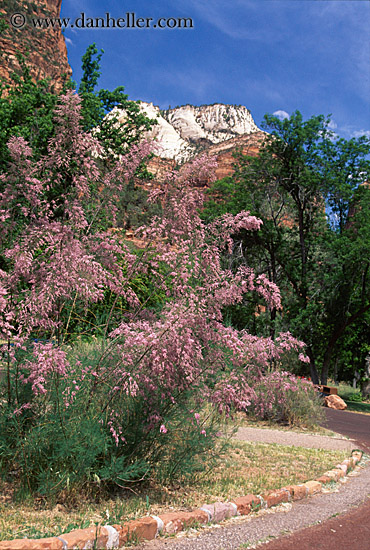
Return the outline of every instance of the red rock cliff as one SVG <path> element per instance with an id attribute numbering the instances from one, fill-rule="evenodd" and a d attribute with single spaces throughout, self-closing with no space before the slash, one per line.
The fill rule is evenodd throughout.
<path id="1" fill-rule="evenodd" d="M 72 71 L 68 62 L 65 40 L 60 28 L 34 28 L 31 19 L 35 17 L 44 18 L 56 18 L 60 16 L 61 0 L 35 0 L 31 1 L 17 0 L 7 0 L 0 5 L 1 24 L 0 43 L 1 56 L 0 61 L 0 77 L 9 83 L 9 77 L 12 72 L 21 72 L 16 55 L 17 50 L 26 58 L 26 64 L 30 67 L 32 77 L 36 79 L 50 78 L 53 85 L 57 91 L 62 87 L 64 79 L 71 77 Z M 16 29 L 11 23 L 12 14 L 20 14 L 25 17 L 24 26 Z M 15 24 L 21 25 L 23 18 L 15 18 Z"/>
<path id="2" fill-rule="evenodd" d="M 216 157 L 217 163 L 217 167 L 215 171 L 216 178 L 220 179 L 233 174 L 236 161 L 234 157 L 235 152 L 239 151 L 246 155 L 257 156 L 266 134 L 261 131 L 233 138 L 223 142 L 205 147 L 202 153 L 212 157 Z M 161 182 L 165 181 L 166 174 L 174 168 L 176 164 L 176 160 L 155 157 L 149 161 L 148 168 L 151 173 L 155 175 L 155 180 Z M 153 185 L 151 182 L 149 186 Z"/>

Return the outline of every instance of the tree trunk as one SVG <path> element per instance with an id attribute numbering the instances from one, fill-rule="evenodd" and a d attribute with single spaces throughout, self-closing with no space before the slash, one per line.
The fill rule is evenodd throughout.
<path id="1" fill-rule="evenodd" d="M 308 346 L 307 350 L 307 354 L 310 359 L 310 374 L 313 384 L 318 385 L 319 383 L 319 377 L 315 362 L 315 360 L 311 346 Z"/>

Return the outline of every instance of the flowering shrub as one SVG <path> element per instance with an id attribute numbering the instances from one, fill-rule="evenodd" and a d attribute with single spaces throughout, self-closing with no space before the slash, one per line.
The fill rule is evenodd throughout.
<path id="1" fill-rule="evenodd" d="M 291 425 L 299 425 L 310 427 L 316 426 L 323 416 L 321 404 L 311 381 L 299 378 L 289 372 L 281 371 L 274 371 L 263 376 L 253 384 L 254 392 L 250 405 L 249 412 L 261 419 L 288 423 Z"/>
<path id="2" fill-rule="evenodd" d="M 224 216 L 207 226 L 197 214 L 203 198 L 197 188 L 215 161 L 199 158 L 183 170 L 170 175 L 165 186 L 149 198 L 161 202 L 164 215 L 136 232 L 146 247 L 134 254 L 117 232 L 102 231 L 102 220 L 115 221 L 115 203 L 124 182 L 131 178 L 149 150 L 147 142 L 135 147 L 108 170 L 101 174 L 98 161 L 99 145 L 90 134 L 81 131 L 78 96 L 68 92 L 56 111 L 57 131 L 46 156 L 33 164 L 29 147 L 22 138 L 13 138 L 9 144 L 12 160 L 8 173 L 1 176 L 4 191 L 0 195 L 0 217 L 2 221 L 2 252 L 7 268 L 0 272 L 0 335 L 13 345 L 7 349 L 7 385 L 2 388 L 1 434 L 4 462 L 21 469 L 29 488 L 48 492 L 87 482 L 119 485 L 152 475 L 154 465 L 161 464 L 167 478 L 191 471 L 199 454 L 212 446 L 218 429 L 216 417 L 230 415 L 233 410 L 247 410 L 251 404 L 260 414 L 283 407 L 285 391 L 294 391 L 293 379 L 275 372 L 268 380 L 264 372 L 292 351 L 304 361 L 303 344 L 287 333 L 272 341 L 224 326 L 222 312 L 225 306 L 241 303 L 245 293 L 256 292 L 269 307 L 280 308 L 279 289 L 265 277 L 242 265 L 236 272 L 223 268 L 221 254 L 231 250 L 231 234 L 239 230 L 256 231 L 262 222 L 247 212 Z M 104 338 L 69 349 L 63 344 L 72 309 L 103 301 L 107 289 L 117 299 L 126 300 L 127 313 Z M 153 290 L 166 298 L 161 308 L 149 312 L 130 283 L 139 276 L 149 277 Z M 31 344 L 35 334 L 48 341 Z M 214 412 L 203 413 L 211 402 Z M 109 311 L 106 330 L 113 321 Z M 265 382 L 266 396 L 260 390 Z"/>

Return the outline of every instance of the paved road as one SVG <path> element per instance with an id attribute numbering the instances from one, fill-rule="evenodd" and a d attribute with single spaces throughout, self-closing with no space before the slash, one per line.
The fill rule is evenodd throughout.
<path id="1" fill-rule="evenodd" d="M 357 445 L 367 453 L 370 454 L 370 415 L 358 414 L 350 412 L 333 410 L 334 409 L 325 408 L 326 418 L 326 422 L 324 425 L 331 430 L 341 434 L 347 436 L 356 441 Z"/>
<path id="2" fill-rule="evenodd" d="M 340 515 L 321 524 L 301 530 L 289 536 L 261 545 L 261 550 L 290 550 L 299 548 L 301 550 L 351 550 L 355 549 L 370 550 L 370 485 L 367 498 L 362 505 L 355 507 L 348 512 Z M 356 441 L 357 446 L 369 454 L 370 452 L 370 416 L 329 409 L 325 409 L 326 415 L 326 427 L 333 431 L 347 436 Z"/>
<path id="3" fill-rule="evenodd" d="M 358 550 L 370 550 L 370 498 L 368 498 L 365 504 L 345 514 L 329 520 L 322 524 L 307 528 L 299 531 L 295 534 L 260 546 L 261 550 Z"/>
<path id="4" fill-rule="evenodd" d="M 207 530 L 199 535 L 180 539 L 157 539 L 139 547 L 148 550 L 240 550 L 259 543 L 258 549 L 265 550 L 351 550 L 370 550 L 370 467 L 366 467 L 359 476 L 354 477 L 337 492 L 319 495 L 288 505 L 285 510 L 252 518 L 248 517 L 237 523 L 232 523 Z M 370 416 L 325 409 L 327 420 L 326 427 L 334 431 L 355 439 L 357 446 L 370 453 Z M 261 545 L 261 542 L 274 537 L 272 541 Z"/>

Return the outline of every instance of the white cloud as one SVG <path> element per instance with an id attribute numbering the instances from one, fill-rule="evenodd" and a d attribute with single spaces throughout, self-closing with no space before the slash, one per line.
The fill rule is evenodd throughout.
<path id="1" fill-rule="evenodd" d="M 345 125 L 341 127 L 340 126 L 339 131 L 346 136 L 346 139 L 354 138 L 358 138 L 362 136 L 365 136 L 370 139 L 370 130 L 368 130 L 362 129 L 358 130 L 352 125 Z"/>
<path id="2" fill-rule="evenodd" d="M 74 44 L 72 40 L 70 38 L 66 37 L 65 38 L 66 45 L 67 44 L 73 45 Z"/>
<path id="3" fill-rule="evenodd" d="M 274 112 L 273 115 L 277 117 L 281 120 L 285 119 L 290 117 L 290 116 L 286 111 L 282 110 L 278 110 Z"/>
<path id="4" fill-rule="evenodd" d="M 327 125 L 327 128 L 331 130 L 335 130 L 338 127 L 336 123 L 332 120 L 331 119 Z"/>
<path id="5" fill-rule="evenodd" d="M 352 137 L 358 138 L 362 136 L 365 136 L 370 139 L 370 130 L 361 130 L 359 131 L 353 131 L 352 133 Z"/>

